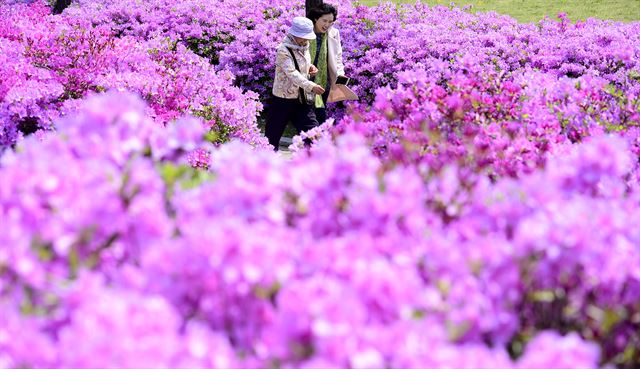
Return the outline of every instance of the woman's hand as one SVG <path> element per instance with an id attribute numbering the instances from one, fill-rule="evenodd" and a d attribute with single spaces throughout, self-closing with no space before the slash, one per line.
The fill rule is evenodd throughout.
<path id="1" fill-rule="evenodd" d="M 318 70 L 316 66 L 312 65 L 310 65 L 309 71 L 309 75 L 313 77 L 314 76 L 317 74 Z"/>
<path id="2" fill-rule="evenodd" d="M 325 91 L 325 89 L 319 85 L 315 85 L 312 90 L 315 93 L 319 95 L 322 95 Z"/>

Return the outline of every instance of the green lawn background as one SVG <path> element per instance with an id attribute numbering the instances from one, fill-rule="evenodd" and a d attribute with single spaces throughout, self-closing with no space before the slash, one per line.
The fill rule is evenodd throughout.
<path id="1" fill-rule="evenodd" d="M 455 2 L 456 6 L 472 5 L 471 12 L 478 12 L 495 11 L 499 13 L 510 15 L 522 22 L 535 22 L 547 15 L 554 19 L 559 12 L 566 12 L 572 21 L 590 18 L 610 19 L 624 21 L 640 21 L 640 0 L 474 0 L 459 0 Z M 447 0 L 423 0 L 420 2 L 432 5 L 448 5 L 453 1 Z M 359 2 L 365 5 L 376 5 L 380 0 L 360 0 Z M 392 0 L 396 3 L 412 3 L 412 0 Z"/>

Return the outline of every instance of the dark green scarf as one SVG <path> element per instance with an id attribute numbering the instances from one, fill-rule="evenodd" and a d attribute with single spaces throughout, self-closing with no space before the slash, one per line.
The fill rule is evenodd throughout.
<path id="1" fill-rule="evenodd" d="M 326 89 L 328 89 L 328 47 L 327 34 L 321 34 L 321 36 L 310 42 L 310 49 L 311 59 L 314 65 L 318 68 L 318 72 L 315 77 L 314 82 Z M 315 102 L 315 108 L 321 108 L 325 107 L 323 100 L 321 95 L 316 95 Z M 317 52 L 317 41 L 319 38 L 321 42 L 319 54 Z"/>

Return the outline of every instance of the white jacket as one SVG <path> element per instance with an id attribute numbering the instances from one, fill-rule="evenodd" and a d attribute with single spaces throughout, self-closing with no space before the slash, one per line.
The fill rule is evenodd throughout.
<path id="1" fill-rule="evenodd" d="M 345 75 L 343 62 L 342 57 L 342 49 L 340 35 L 339 31 L 336 27 L 332 27 L 327 31 L 328 41 L 328 77 L 330 82 L 330 86 L 334 85 L 338 76 Z"/>
<path id="2" fill-rule="evenodd" d="M 296 99 L 298 96 L 298 90 L 301 86 L 307 94 L 312 96 L 312 88 L 317 85 L 309 79 L 309 70 L 311 63 L 311 59 L 308 46 L 300 46 L 296 44 L 292 36 L 287 35 L 280 45 L 277 47 L 276 66 L 273 88 L 273 94 L 278 97 L 289 99 Z M 290 53 L 287 48 L 291 48 L 301 71 L 296 70 L 293 60 Z"/>

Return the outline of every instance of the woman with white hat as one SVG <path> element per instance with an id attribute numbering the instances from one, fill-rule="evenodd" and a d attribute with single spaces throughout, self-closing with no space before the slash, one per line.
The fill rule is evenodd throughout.
<path id="1" fill-rule="evenodd" d="M 316 38 L 313 22 L 306 17 L 295 17 L 285 38 L 277 49 L 275 78 L 272 90 L 273 94 L 269 108 L 265 130 L 269 142 L 277 152 L 279 146 L 279 142 L 289 121 L 291 121 L 299 133 L 311 129 L 318 125 L 314 108 L 315 94 L 322 95 L 325 91 L 323 87 L 309 80 L 309 76 L 317 74 L 317 69 L 312 65 L 309 50 L 309 41 Z"/>

